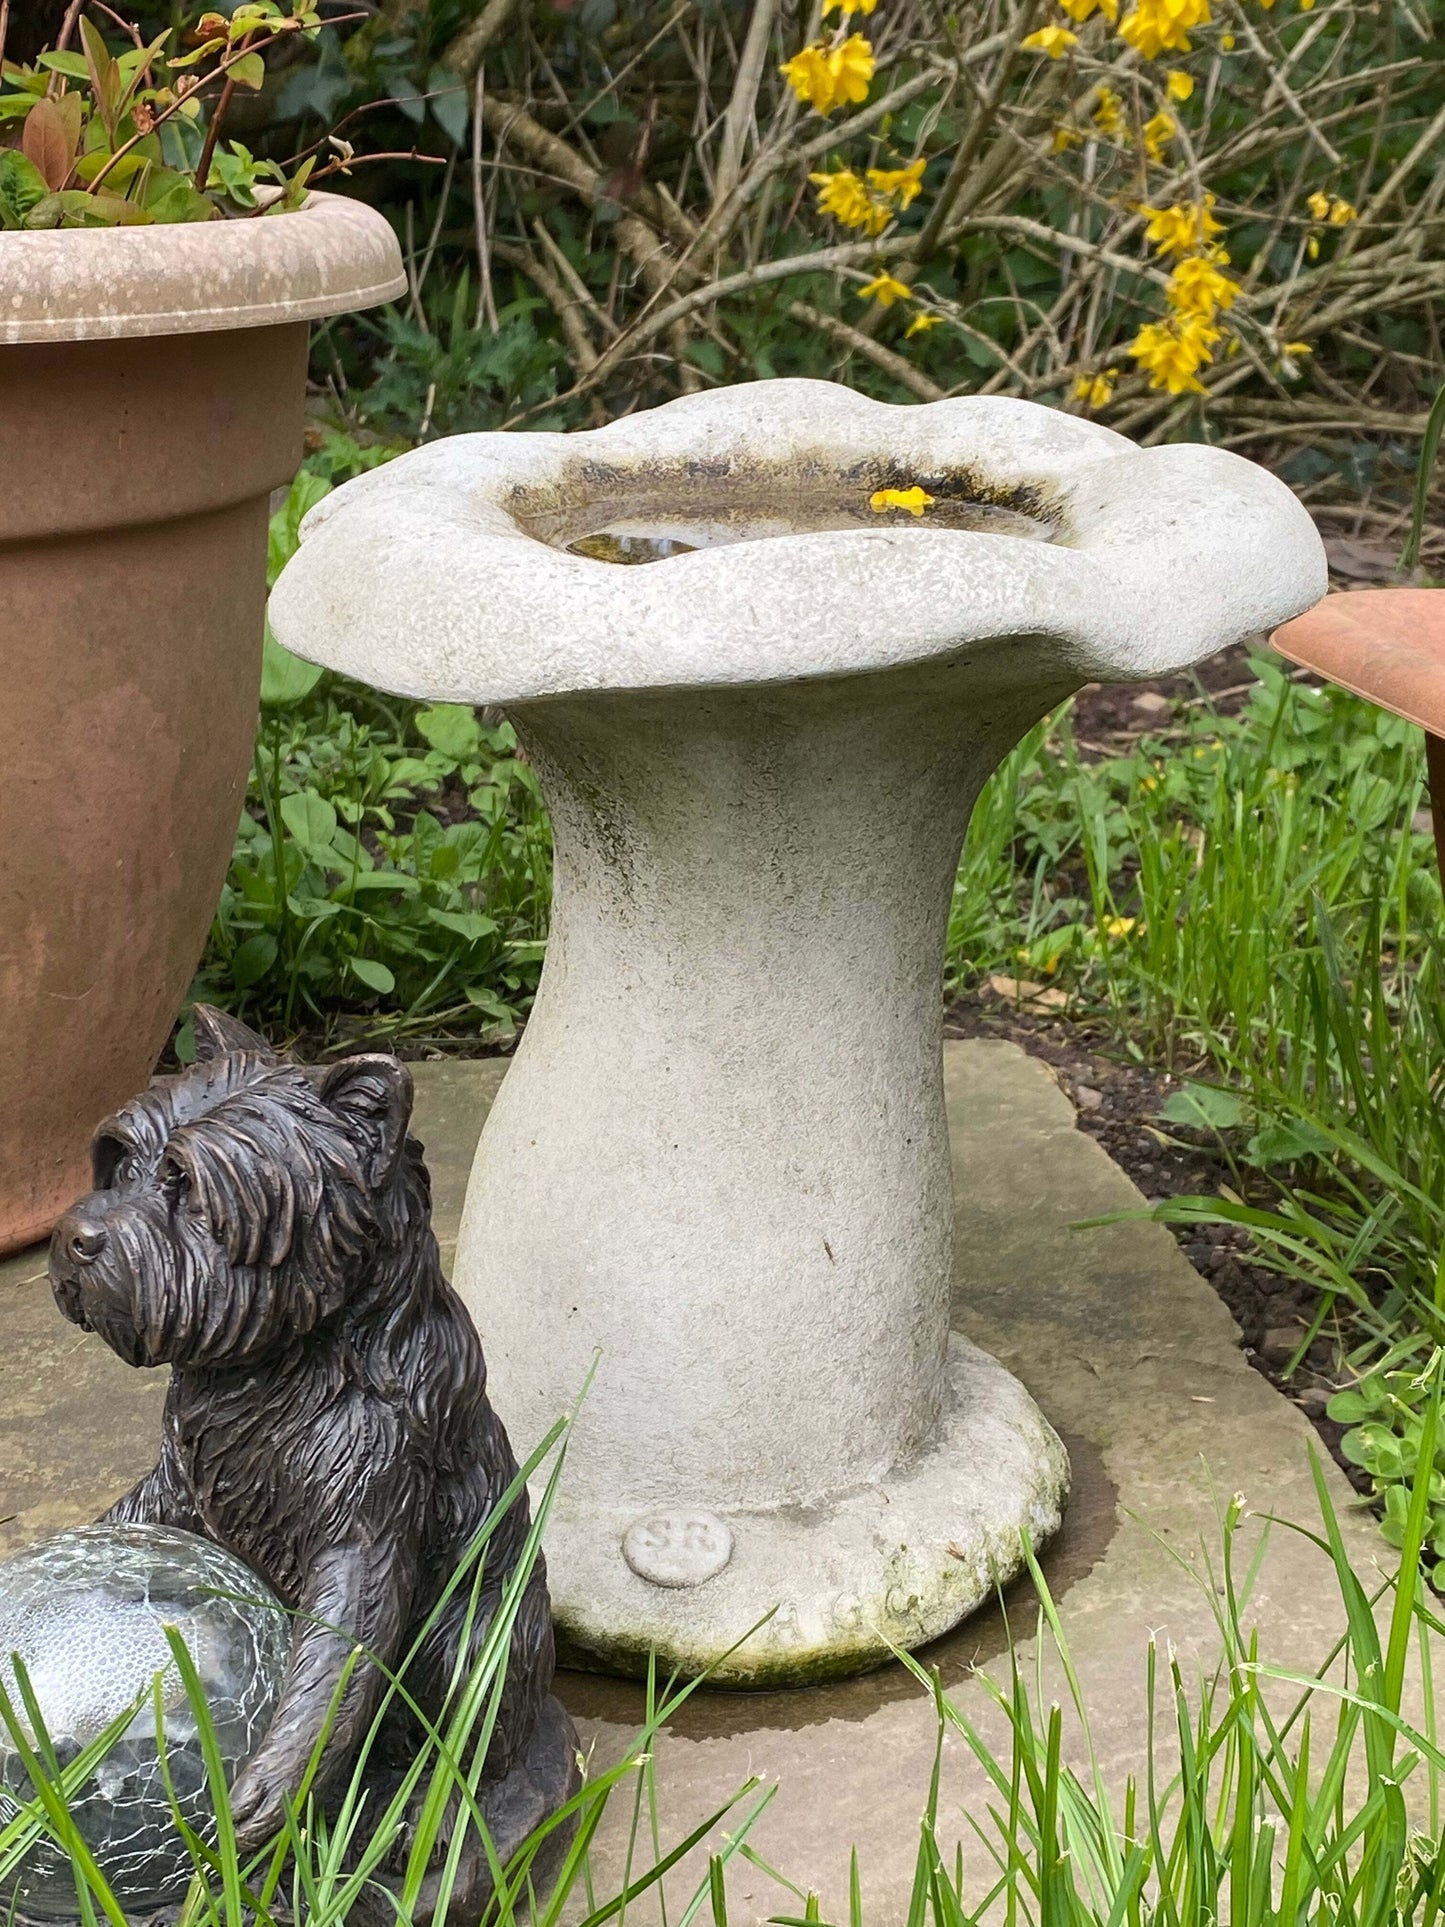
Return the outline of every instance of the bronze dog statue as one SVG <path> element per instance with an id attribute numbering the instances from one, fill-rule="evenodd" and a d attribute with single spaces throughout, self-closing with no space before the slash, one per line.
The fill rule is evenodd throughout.
<path id="1" fill-rule="evenodd" d="M 246 1561 L 297 1615 L 284 1691 L 268 1731 L 232 1787 L 232 1811 L 242 1845 L 260 1847 L 279 1830 L 318 1741 L 354 1643 L 395 1667 L 421 1637 L 404 1684 L 430 1720 L 438 1720 L 454 1677 L 480 1645 L 530 1530 L 525 1492 L 511 1505 L 486 1546 L 481 1589 L 470 1629 L 471 1574 L 462 1579 L 428 1631 L 422 1631 L 474 1539 L 518 1469 L 504 1429 L 488 1403 L 482 1349 L 468 1314 L 443 1277 L 430 1221 L 430 1187 L 420 1145 L 408 1135 L 413 1089 L 407 1068 L 387 1055 L 356 1056 L 317 1069 L 288 1062 L 237 1020 L 198 1005 L 195 1067 L 158 1080 L 99 1127 L 92 1142 L 95 1190 L 69 1210 L 51 1240 L 51 1282 L 61 1310 L 135 1366 L 171 1366 L 159 1465 L 105 1515 L 115 1521 L 159 1523 L 205 1535 Z M 503 1693 L 477 1796 L 501 1861 L 577 1787 L 576 1734 L 550 1690 L 555 1656 L 544 1563 L 538 1555 L 515 1619 Z M 364 1661 L 350 1674 L 327 1744 L 320 1786 L 343 1774 L 372 1723 L 386 1681 Z M 418 1755 L 424 1734 L 399 1697 L 392 1697 L 367 1768 L 395 1773 Z M 492 1891 L 485 1851 L 469 1826 L 451 1917 L 478 1918 Z"/>

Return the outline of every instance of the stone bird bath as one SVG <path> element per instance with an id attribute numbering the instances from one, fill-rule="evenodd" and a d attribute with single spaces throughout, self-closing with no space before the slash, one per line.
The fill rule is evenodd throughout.
<path id="1" fill-rule="evenodd" d="M 941 1078 L 941 961 L 959 849 L 979 786 L 1028 727 L 1085 682 L 1167 674 L 1310 607 L 1326 590 L 1321 542 L 1287 488 L 1247 460 L 1197 444 L 1141 449 L 1103 427 L 1002 397 L 889 407 L 825 382 L 773 381 L 696 395 L 587 433 L 468 435 L 428 446 L 343 487 L 316 509 L 271 601 L 273 627 L 287 647 L 349 675 L 414 698 L 503 705 L 539 774 L 556 827 L 556 889 L 550 942 L 537 1003 L 476 1155 L 455 1274 L 486 1340 L 495 1406 L 524 1449 L 572 1404 L 595 1363 L 546 1546 L 558 1624 L 573 1661 L 636 1674 L 648 1658 L 737 1687 L 800 1683 L 859 1670 L 946 1631 L 1020 1565 L 1020 1527 L 1040 1542 L 1056 1528 L 1069 1483 L 1065 1451 L 1021 1384 L 948 1327 L 954 1221 Z M 869 506 L 876 491 L 920 487 L 935 500 L 921 515 Z"/>

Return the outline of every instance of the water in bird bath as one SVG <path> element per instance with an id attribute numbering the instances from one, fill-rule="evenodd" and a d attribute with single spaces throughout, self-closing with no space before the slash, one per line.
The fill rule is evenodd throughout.
<path id="1" fill-rule="evenodd" d="M 800 502 L 785 510 L 743 503 L 730 510 L 707 509 L 692 513 L 638 512 L 637 505 L 600 502 L 546 531 L 543 538 L 575 555 L 608 563 L 634 565 L 659 561 L 700 549 L 802 534 L 899 526 L 986 533 L 1039 541 L 1054 540 L 1057 531 L 1049 523 L 1012 507 L 960 499 L 934 499 L 918 514 L 892 504 L 874 510 L 865 494 L 854 507 L 837 501 Z M 584 522 L 585 532 L 576 532 L 579 519 Z"/>

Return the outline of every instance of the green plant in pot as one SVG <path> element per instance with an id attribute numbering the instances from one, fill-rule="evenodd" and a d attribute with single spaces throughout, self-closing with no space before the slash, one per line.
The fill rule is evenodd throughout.
<path id="1" fill-rule="evenodd" d="M 269 498 L 299 465 L 309 321 L 393 298 L 406 287 L 396 240 L 384 218 L 359 202 L 314 190 L 350 162 L 344 142 L 282 170 L 224 137 L 230 100 L 263 80 L 267 48 L 320 26 L 308 3 L 290 12 L 263 0 L 145 44 L 96 0 L 89 18 L 75 0 L 55 47 L 28 66 L 0 64 L 0 373 L 9 472 L 25 479 L 0 499 L 0 665 L 8 717 L 7 834 L 0 875 L 0 1252 L 46 1235 L 63 1208 L 89 1184 L 87 1147 L 92 1128 L 145 1080 L 164 1042 L 203 948 L 243 801 L 260 681 Z"/>
<path id="2" fill-rule="evenodd" d="M 238 143 L 219 145 L 225 109 L 237 88 L 259 89 L 265 82 L 265 50 L 290 34 L 316 35 L 321 20 L 308 6 L 287 15 L 271 0 L 249 0 L 231 16 L 205 14 L 189 37 L 197 43 L 187 52 L 170 50 L 177 36 L 170 32 L 114 55 L 92 21 L 79 17 L 80 52 L 61 48 L 41 54 L 34 67 L 6 67 L 0 101 L 0 126 L 19 122 L 21 143 L 0 153 L 0 223 L 9 230 L 180 223 L 218 218 L 227 212 L 263 211 L 255 189 L 263 179 L 277 187 L 266 211 L 292 212 L 303 203 L 315 158 L 305 159 L 290 178 L 276 162 L 258 162 Z M 207 117 L 204 97 L 209 89 L 213 100 Z"/>

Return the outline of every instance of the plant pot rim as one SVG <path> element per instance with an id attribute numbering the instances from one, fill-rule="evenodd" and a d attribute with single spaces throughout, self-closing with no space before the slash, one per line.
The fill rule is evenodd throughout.
<path id="1" fill-rule="evenodd" d="M 404 293 L 407 285 L 397 239 L 382 214 L 357 199 L 315 192 L 298 211 L 283 215 L 184 224 L 8 233 L 0 242 L 0 344 L 61 343 L 240 329 L 305 321 L 383 303 Z"/>
<path id="2" fill-rule="evenodd" d="M 697 393 L 587 432 L 466 434 L 426 446 L 343 486 L 314 509 L 270 600 L 273 632 L 292 651 L 371 684 L 421 699 L 511 704 L 589 692 L 769 685 L 898 668 L 1019 642 L 1063 681 L 1126 680 L 1173 672 L 1309 608 L 1327 589 L 1323 545 L 1303 505 L 1266 469 L 1227 451 L 1191 442 L 1143 448 L 1103 426 L 1019 399 L 969 396 L 922 405 L 887 405 L 827 381 L 777 379 Z M 1049 540 L 934 526 L 905 514 L 710 546 L 629 568 L 574 552 L 549 521 L 624 503 L 619 521 L 667 520 L 672 503 L 723 513 L 732 500 L 786 507 L 804 498 L 867 506 L 871 490 L 912 481 L 962 500 L 1027 509 Z"/>

